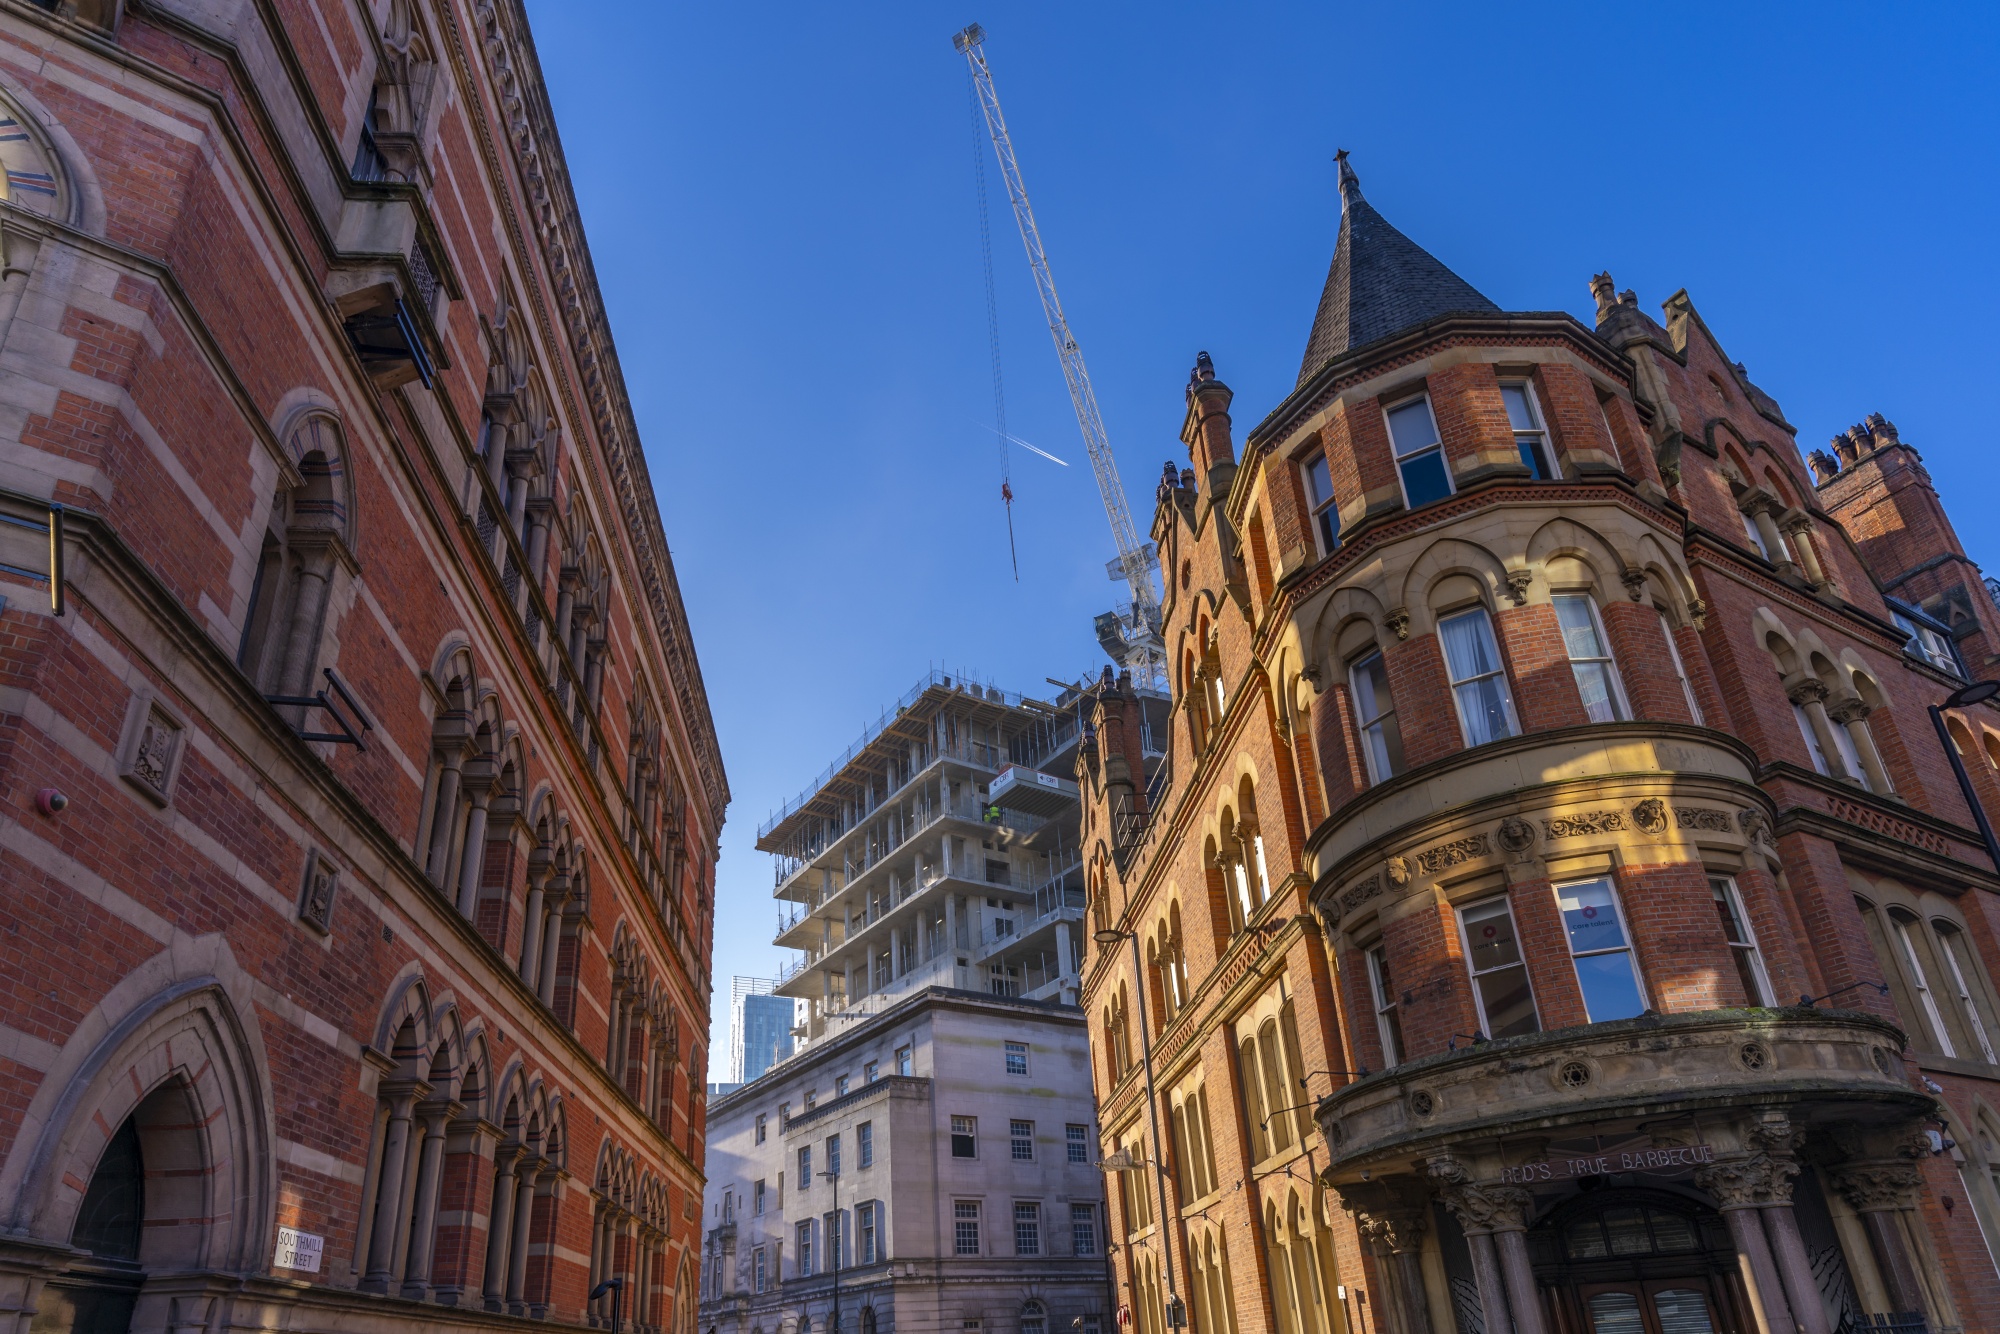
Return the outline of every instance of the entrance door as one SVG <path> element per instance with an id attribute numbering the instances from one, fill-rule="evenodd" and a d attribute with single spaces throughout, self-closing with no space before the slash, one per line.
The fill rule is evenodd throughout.
<path id="1" fill-rule="evenodd" d="M 1589 1334 L 1717 1334 L 1718 1325 L 1705 1281 L 1697 1279 L 1670 1279 L 1638 1283 L 1591 1285 L 1580 1292 Z"/>

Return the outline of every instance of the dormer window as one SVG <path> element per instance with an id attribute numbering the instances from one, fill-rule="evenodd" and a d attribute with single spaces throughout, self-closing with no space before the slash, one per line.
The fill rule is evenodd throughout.
<path id="1" fill-rule="evenodd" d="M 1453 490 L 1438 434 L 1427 396 L 1421 396 L 1390 409 L 1386 414 L 1407 508 L 1414 509 L 1448 497 Z"/>
<path id="2" fill-rule="evenodd" d="M 1893 623 L 1909 637 L 1905 652 L 1953 676 L 1964 679 L 1966 675 L 1958 657 L 1955 646 L 1947 635 L 1933 625 L 1924 623 L 1892 604 L 1891 615 Z"/>
<path id="3" fill-rule="evenodd" d="M 1339 546 L 1339 518 L 1328 463 L 1323 453 L 1316 450 L 1304 464 L 1301 470 L 1314 530 L 1318 537 L 1320 554 L 1329 555 Z"/>
<path id="4" fill-rule="evenodd" d="M 1526 381 L 1501 384 L 1501 391 L 1522 461 L 1536 480 L 1554 480 L 1560 476 L 1531 386 Z"/>

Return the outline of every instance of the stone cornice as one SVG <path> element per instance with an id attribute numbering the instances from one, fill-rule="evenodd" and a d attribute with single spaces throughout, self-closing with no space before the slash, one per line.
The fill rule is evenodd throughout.
<path id="1" fill-rule="evenodd" d="M 521 0 L 469 0 L 483 67 L 501 119 L 508 153 L 528 200 L 531 228 L 554 291 L 552 300 L 529 303 L 538 310 L 553 309 L 560 317 L 628 535 L 638 548 L 641 582 L 669 667 L 672 687 L 702 781 L 708 816 L 719 831 L 729 794 L 714 723 L 650 477 L 550 105 Z"/>

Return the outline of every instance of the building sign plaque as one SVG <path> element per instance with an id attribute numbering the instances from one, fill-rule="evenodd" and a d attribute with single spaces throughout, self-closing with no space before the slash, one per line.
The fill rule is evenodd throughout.
<path id="1" fill-rule="evenodd" d="M 323 1236 L 280 1226 L 278 1230 L 277 1240 L 272 1267 L 311 1273 L 320 1271 L 324 1242 Z"/>
<path id="2" fill-rule="evenodd" d="M 1688 1170 L 1715 1161 L 1713 1146 L 1705 1144 L 1673 1147 L 1652 1147 L 1556 1156 L 1502 1168 L 1500 1180 L 1505 1184 L 1531 1185 L 1542 1182 L 1616 1173 L 1637 1172 L 1665 1174 Z"/>

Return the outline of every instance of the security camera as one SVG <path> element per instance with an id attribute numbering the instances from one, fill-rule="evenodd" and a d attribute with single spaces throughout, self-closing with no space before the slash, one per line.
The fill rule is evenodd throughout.
<path id="1" fill-rule="evenodd" d="M 66 794 L 52 787 L 46 787 L 38 790 L 35 800 L 38 811 L 45 816 L 52 817 L 66 809 L 69 799 Z"/>

